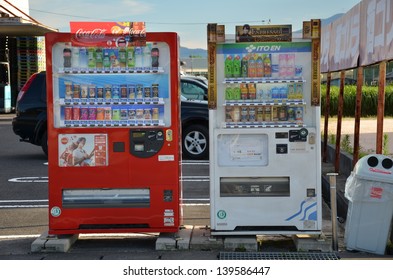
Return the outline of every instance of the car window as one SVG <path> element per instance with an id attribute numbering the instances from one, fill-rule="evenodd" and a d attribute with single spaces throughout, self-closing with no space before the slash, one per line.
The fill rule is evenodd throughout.
<path id="1" fill-rule="evenodd" d="M 192 83 L 192 82 L 185 81 L 181 81 L 181 93 L 186 99 L 191 100 L 205 100 L 207 95 L 205 88 L 201 87 L 200 85 Z"/>

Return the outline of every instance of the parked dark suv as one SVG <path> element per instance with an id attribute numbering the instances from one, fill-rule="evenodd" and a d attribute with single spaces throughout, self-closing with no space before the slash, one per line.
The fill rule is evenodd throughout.
<path id="1" fill-rule="evenodd" d="M 47 137 L 47 115 L 46 92 L 46 72 L 44 71 L 32 75 L 18 94 L 16 106 L 16 116 L 12 122 L 13 130 L 16 135 L 20 136 L 20 141 L 28 142 L 42 147 L 45 154 L 48 154 Z M 209 147 L 208 118 L 208 109 L 207 102 L 201 98 L 195 101 L 191 90 L 188 97 L 182 95 L 181 108 L 182 130 L 182 142 L 183 158 L 195 160 L 204 159 L 208 159 Z M 193 86 L 196 91 L 195 96 L 199 95 L 203 92 L 207 95 L 207 85 L 199 80 L 189 77 L 181 78 L 181 86 L 185 85 L 188 87 Z"/>

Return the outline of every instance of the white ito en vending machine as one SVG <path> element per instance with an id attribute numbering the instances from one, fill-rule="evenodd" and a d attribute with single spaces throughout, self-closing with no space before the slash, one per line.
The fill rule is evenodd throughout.
<path id="1" fill-rule="evenodd" d="M 216 41 L 215 36 L 209 33 L 209 95 L 210 165 L 211 231 L 214 235 L 301 234 L 320 234 L 322 227 L 321 161 L 320 134 L 320 108 L 311 91 L 320 67 L 313 70 L 312 66 L 319 62 L 319 57 L 313 57 L 313 41 L 310 39 L 270 42 L 228 40 Z"/>

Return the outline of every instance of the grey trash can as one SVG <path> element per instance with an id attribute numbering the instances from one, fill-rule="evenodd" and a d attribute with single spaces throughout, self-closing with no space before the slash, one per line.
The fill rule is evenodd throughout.
<path id="1" fill-rule="evenodd" d="M 350 175 L 347 179 L 345 187 L 345 197 L 349 200 L 345 232 L 344 241 L 348 250 L 358 250 L 383 255 L 386 247 L 393 214 L 393 162 L 391 158 L 381 155 L 374 154 L 363 157 L 358 161 Z"/>

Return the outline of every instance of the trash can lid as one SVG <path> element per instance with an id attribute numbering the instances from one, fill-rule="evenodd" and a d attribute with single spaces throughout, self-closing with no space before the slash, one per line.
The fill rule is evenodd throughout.
<path id="1" fill-rule="evenodd" d="M 371 154 L 361 158 L 356 164 L 353 172 L 355 177 L 366 180 L 383 182 L 388 183 L 393 183 L 393 160 L 386 156 L 379 154 Z"/>

